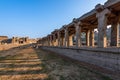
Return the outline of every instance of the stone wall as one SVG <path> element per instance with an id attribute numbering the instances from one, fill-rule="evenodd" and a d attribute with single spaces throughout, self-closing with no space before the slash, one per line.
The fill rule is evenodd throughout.
<path id="1" fill-rule="evenodd" d="M 120 72 L 120 48 L 79 48 L 81 49 L 73 48 L 68 48 L 52 47 L 40 47 L 43 49 L 49 50 L 57 53 L 61 55 L 64 55 L 71 58 L 76 60 L 85 62 L 99 66 L 113 71 Z"/>

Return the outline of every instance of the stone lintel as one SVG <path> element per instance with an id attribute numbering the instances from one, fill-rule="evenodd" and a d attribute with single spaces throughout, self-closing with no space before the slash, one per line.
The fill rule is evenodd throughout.
<path id="1" fill-rule="evenodd" d="M 120 2 L 120 0 L 107 0 L 107 1 L 104 5 L 106 8 L 116 4 Z"/>

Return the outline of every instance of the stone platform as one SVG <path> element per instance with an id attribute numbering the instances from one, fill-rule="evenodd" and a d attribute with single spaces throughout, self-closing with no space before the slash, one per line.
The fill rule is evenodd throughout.
<path id="1" fill-rule="evenodd" d="M 40 47 L 43 49 L 47 50 L 52 51 L 61 55 L 66 56 L 68 57 L 76 60 L 85 62 L 96 65 L 109 70 L 114 71 L 119 73 L 120 71 L 120 48 L 89 48 L 85 47 L 77 48 L 73 48 L 57 47 Z"/>

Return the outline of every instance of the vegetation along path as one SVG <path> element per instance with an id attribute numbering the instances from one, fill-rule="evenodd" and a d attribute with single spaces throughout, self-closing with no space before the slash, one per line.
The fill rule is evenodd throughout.
<path id="1" fill-rule="evenodd" d="M 36 49 L 29 47 L 27 48 L 18 48 L 10 49 L 5 51 L 1 51 L 0 54 L 0 80 L 111 80 L 110 78 L 102 75 L 98 73 L 91 71 L 90 70 L 83 67 L 79 64 L 75 63 L 75 61 L 71 61 L 66 59 L 61 58 L 60 56 L 56 55 L 51 52 L 45 51 L 40 49 Z"/>

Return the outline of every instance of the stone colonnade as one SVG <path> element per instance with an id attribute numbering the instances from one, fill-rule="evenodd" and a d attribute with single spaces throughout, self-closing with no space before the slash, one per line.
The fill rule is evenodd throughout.
<path id="1" fill-rule="evenodd" d="M 95 21 L 93 22 L 96 24 L 91 23 L 92 21 L 91 22 L 86 20 L 87 21 L 80 19 L 82 18 L 74 19 L 73 19 L 72 23 L 71 23 L 67 25 L 65 25 L 61 28 L 54 31 L 49 35 L 40 40 L 41 41 L 43 46 L 48 46 L 69 47 L 73 46 L 76 47 L 81 47 L 82 45 L 81 33 L 83 32 L 86 33 L 86 45 L 87 47 L 92 46 L 90 47 L 95 47 L 95 46 L 94 29 L 98 29 L 97 47 L 103 48 L 107 47 L 107 36 L 106 29 L 107 31 L 107 26 L 109 25 L 113 26 L 111 28 L 111 41 L 110 46 L 114 46 L 119 47 L 119 30 L 120 18 L 119 13 L 115 12 L 118 14 L 113 13 L 111 10 L 112 9 L 106 8 L 102 5 L 98 4 L 98 6 L 97 4 L 94 10 L 95 13 L 92 15 L 95 15 L 95 17 L 93 17 Z M 74 35 L 75 41 L 70 40 L 72 39 L 71 35 Z M 115 16 L 110 20 L 108 20 L 112 17 L 110 16 L 113 15 Z M 89 25 L 86 25 L 87 24 Z"/>

